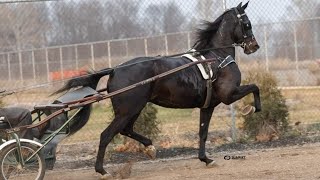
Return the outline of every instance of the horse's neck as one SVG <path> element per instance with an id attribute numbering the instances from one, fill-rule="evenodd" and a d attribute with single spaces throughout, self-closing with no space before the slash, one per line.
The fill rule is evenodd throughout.
<path id="1" fill-rule="evenodd" d="M 216 49 L 211 50 L 213 51 L 208 51 L 205 55 L 205 57 L 210 58 L 216 58 L 217 56 L 220 57 L 225 58 L 230 55 L 234 58 L 235 56 L 235 49 L 234 47 L 226 48 L 221 48 L 221 49 L 218 47 L 223 47 L 223 45 L 219 45 L 221 46 L 209 47 L 207 48 L 218 48 Z"/>
<path id="2" fill-rule="evenodd" d="M 213 37 L 209 46 L 212 46 L 206 48 L 218 48 L 213 50 L 213 52 L 219 56 L 224 58 L 230 55 L 234 58 L 235 56 L 235 48 L 233 47 L 231 47 L 232 45 L 234 43 L 231 37 L 225 33 L 221 34 L 222 33 L 216 33 Z M 227 47 L 225 46 L 230 46 L 230 47 L 226 48 L 219 48 L 222 47 Z M 222 32 L 224 31 L 219 31 Z"/>

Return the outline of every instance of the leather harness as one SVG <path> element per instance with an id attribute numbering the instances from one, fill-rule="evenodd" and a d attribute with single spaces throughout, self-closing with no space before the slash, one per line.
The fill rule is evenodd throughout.
<path id="1" fill-rule="evenodd" d="M 212 96 L 212 87 L 213 83 L 217 78 L 217 74 L 220 69 L 224 68 L 230 64 L 232 63 L 236 63 L 235 61 L 230 55 L 225 58 L 221 58 L 211 51 L 210 51 L 216 58 L 217 56 L 217 61 L 219 61 L 219 65 L 213 70 L 211 66 L 211 63 L 198 64 L 198 66 L 197 66 L 202 76 L 206 81 L 206 98 L 202 108 L 208 108 L 210 104 Z M 198 53 L 194 52 L 196 53 L 182 55 L 182 57 L 185 57 L 193 61 L 199 61 L 207 59 L 202 55 Z M 189 51 L 193 52 L 196 50 L 192 49 Z"/>

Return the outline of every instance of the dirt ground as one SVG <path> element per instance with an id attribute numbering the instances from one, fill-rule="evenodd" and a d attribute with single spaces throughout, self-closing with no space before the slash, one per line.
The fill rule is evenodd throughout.
<path id="1" fill-rule="evenodd" d="M 313 143 L 295 146 L 273 148 L 231 152 L 232 153 L 222 152 L 215 153 L 212 157 L 217 161 L 217 166 L 212 168 L 208 168 L 194 156 L 189 156 L 167 159 L 150 160 L 133 163 L 130 175 L 115 175 L 117 180 L 127 176 L 130 179 L 157 179 L 161 180 L 182 179 L 219 179 L 223 180 L 236 179 L 307 179 L 320 179 L 319 161 L 320 157 L 320 143 Z M 57 169 L 46 172 L 45 180 L 93 180 L 100 179 L 101 176 L 95 172 L 93 166 L 89 168 L 75 169 Z M 111 172 L 119 172 L 119 169 L 126 169 L 131 165 L 125 164 L 111 165 L 105 167 Z M 224 160 L 230 158 L 230 160 Z"/>

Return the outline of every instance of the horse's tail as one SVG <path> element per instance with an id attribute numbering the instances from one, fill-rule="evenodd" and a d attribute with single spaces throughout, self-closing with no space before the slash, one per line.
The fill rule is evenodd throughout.
<path id="1" fill-rule="evenodd" d="M 84 75 L 71 79 L 61 88 L 52 94 L 56 94 L 67 91 L 73 88 L 75 88 L 81 86 L 83 87 L 88 86 L 92 88 L 92 89 L 96 89 L 97 85 L 99 81 L 103 76 L 110 75 L 113 71 L 115 69 L 110 68 L 106 68 L 94 73 L 90 72 Z M 83 107 L 74 118 L 73 121 L 70 126 L 70 131 L 68 135 L 72 135 L 73 134 L 82 128 L 88 121 L 90 116 L 91 110 L 91 104 L 83 106 Z"/>
<path id="2" fill-rule="evenodd" d="M 88 121 L 91 113 L 92 106 L 91 104 L 89 105 L 85 105 L 78 113 L 74 118 L 71 123 L 68 135 L 69 136 L 73 134 L 82 128 Z"/>
<path id="3" fill-rule="evenodd" d="M 91 73 L 93 72 L 87 72 L 87 74 L 71 79 L 61 88 L 54 92 L 53 94 L 56 94 L 64 92 L 76 87 L 82 86 L 83 87 L 88 86 L 92 88 L 92 89 L 96 89 L 97 85 L 99 81 L 103 76 L 109 75 L 115 70 L 111 68 L 106 68 L 97 72 Z"/>

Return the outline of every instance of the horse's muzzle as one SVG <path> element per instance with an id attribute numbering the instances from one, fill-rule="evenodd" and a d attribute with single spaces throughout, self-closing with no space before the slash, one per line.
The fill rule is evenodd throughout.
<path id="1" fill-rule="evenodd" d="M 256 52 L 260 47 L 257 42 L 255 38 L 253 37 L 248 40 L 245 40 L 245 42 L 243 46 L 244 52 L 246 54 L 250 54 Z"/>

